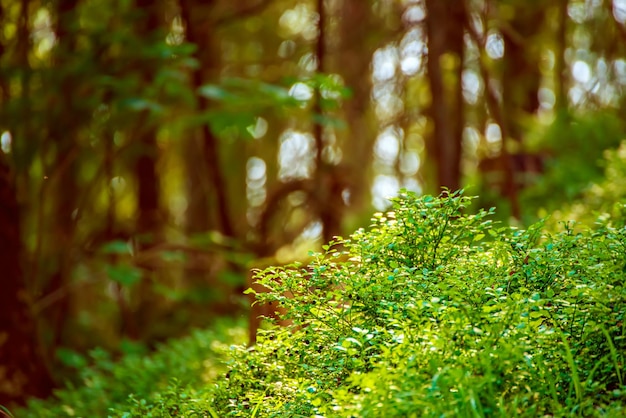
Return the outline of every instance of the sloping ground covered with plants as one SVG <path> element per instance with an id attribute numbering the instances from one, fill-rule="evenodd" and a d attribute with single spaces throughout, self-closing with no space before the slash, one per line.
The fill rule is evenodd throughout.
<path id="1" fill-rule="evenodd" d="M 542 223 L 525 230 L 495 226 L 484 210 L 473 216 L 463 213 L 470 199 L 459 194 L 449 197 L 420 197 L 407 193 L 394 201 L 393 211 L 375 216 L 370 231 L 358 231 L 347 240 L 340 240 L 306 267 L 292 266 L 268 269 L 259 275 L 260 281 L 274 292 L 260 295 L 260 299 L 277 301 L 287 307 L 295 329 L 273 328 L 263 332 L 254 350 L 234 345 L 226 362 L 229 370 L 222 375 L 215 336 L 200 333 L 182 343 L 173 344 L 150 359 L 129 358 L 117 366 L 111 365 L 106 357 L 99 357 L 97 370 L 85 369 L 83 387 L 62 391 L 58 408 L 33 403 L 33 416 L 84 416 L 107 410 L 114 416 L 226 416 L 463 416 L 618 415 L 625 412 L 626 395 L 624 357 L 626 346 L 624 318 L 626 311 L 626 230 L 623 219 L 606 219 L 594 228 L 578 231 L 566 224 L 562 233 L 542 233 Z"/>
<path id="2" fill-rule="evenodd" d="M 293 326 L 263 329 L 253 350 L 243 345 L 243 326 L 223 323 L 211 332 L 200 333 L 165 347 L 148 359 L 130 356 L 117 365 L 96 352 L 96 367 L 84 369 L 82 383 L 58 393 L 56 401 L 34 403 L 17 417 L 97 416 L 136 417 L 152 416 L 245 417 L 453 417 L 626 416 L 626 222 L 624 197 L 611 181 L 591 189 L 588 196 L 603 214 L 590 223 L 537 223 L 524 230 L 492 222 L 492 210 L 469 214 L 471 199 L 460 192 L 433 197 L 405 192 L 393 200 L 391 211 L 375 215 L 369 228 L 327 245 L 323 254 L 314 254 L 310 264 L 273 267 L 259 273 L 258 280 L 272 291 L 258 296 L 261 301 L 283 304 Z M 625 160 L 618 151 L 610 157 L 607 178 L 618 176 Z"/>
<path id="3" fill-rule="evenodd" d="M 459 194 L 449 197 L 416 197 L 408 192 L 393 202 L 393 212 L 376 216 L 369 231 L 359 231 L 348 239 L 334 244 L 342 250 L 330 249 L 305 268 L 293 267 L 268 269 L 258 277 L 273 293 L 260 295 L 263 300 L 274 300 L 286 306 L 297 330 L 270 329 L 253 352 L 240 349 L 233 358 L 227 378 L 218 383 L 214 396 L 217 410 L 237 416 L 375 416 L 379 417 L 464 416 L 618 416 L 625 413 L 624 373 L 626 294 L 626 231 L 623 220 L 607 218 L 592 229 L 578 229 L 566 224 L 560 233 L 546 233 L 541 222 L 525 230 L 494 225 L 485 211 L 469 216 L 464 210 L 471 200 Z"/>
<path id="4" fill-rule="evenodd" d="M 186 411 L 193 409 L 195 401 L 204 410 L 210 410 L 211 398 L 209 384 L 226 373 L 226 355 L 231 344 L 243 344 L 247 335 L 243 323 L 222 318 L 211 330 L 198 330 L 186 338 L 173 341 L 158 348 L 155 353 L 147 357 L 139 353 L 127 354 L 121 361 L 115 362 L 108 353 L 100 350 L 91 351 L 89 359 L 77 359 L 75 363 L 80 376 L 79 381 L 56 393 L 54 398 L 46 401 L 32 400 L 28 409 L 14 412 L 14 417 L 107 417 L 181 416 L 179 412 L 183 406 Z"/>

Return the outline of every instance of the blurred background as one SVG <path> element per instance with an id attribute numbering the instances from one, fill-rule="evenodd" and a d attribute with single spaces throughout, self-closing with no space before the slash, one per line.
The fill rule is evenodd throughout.
<path id="1" fill-rule="evenodd" d="M 248 300 L 243 296 L 251 268 L 302 260 L 328 240 L 367 225 L 372 213 L 387 208 L 387 198 L 402 188 L 432 194 L 465 187 L 481 207 L 497 206 L 499 218 L 522 226 L 590 195 L 590 184 L 608 182 L 603 192 L 626 196 L 625 187 L 610 188 L 625 179 L 606 169 L 607 158 L 626 160 L 626 152 L 610 154 L 626 136 L 626 0 L 88 0 L 0 0 L 0 382 L 0 404 L 25 399 L 28 395 L 45 396 L 85 363 L 82 354 L 97 346 L 116 353 L 149 351 L 156 343 L 211 324 L 217 316 L 247 316 Z"/>

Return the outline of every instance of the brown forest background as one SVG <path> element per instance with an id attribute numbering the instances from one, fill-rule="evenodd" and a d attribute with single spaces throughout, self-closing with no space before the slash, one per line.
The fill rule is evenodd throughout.
<path id="1" fill-rule="evenodd" d="M 218 315 L 246 315 L 248 302 L 243 295 L 250 268 L 298 260 L 334 237 L 366 225 L 372 212 L 386 209 L 386 198 L 402 188 L 430 193 L 467 187 L 483 207 L 497 205 L 500 217 L 523 225 L 576 199 L 589 183 L 602 176 L 601 155 L 624 139 L 626 115 L 626 2 L 621 0 L 249 0 L 0 0 L 0 404 L 23 401 L 29 396 L 44 396 L 67 376 L 66 356 L 97 346 L 116 351 L 146 346 L 208 324 Z"/>

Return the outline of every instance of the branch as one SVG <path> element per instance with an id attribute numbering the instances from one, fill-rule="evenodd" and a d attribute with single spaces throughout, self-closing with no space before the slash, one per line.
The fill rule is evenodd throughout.
<path id="1" fill-rule="evenodd" d="M 500 127 L 502 139 L 501 156 L 504 168 L 505 180 L 503 193 L 508 196 L 511 206 L 512 216 L 520 220 L 520 212 L 517 187 L 514 177 L 512 159 L 507 149 L 508 129 L 506 122 L 503 116 L 501 107 L 495 92 L 492 88 L 490 83 L 491 77 L 487 68 L 483 61 L 484 51 L 484 41 L 476 31 L 468 17 L 465 23 L 466 28 L 471 38 L 479 51 L 478 61 L 481 75 L 485 84 L 485 98 L 489 112 L 496 122 Z"/>
<path id="2" fill-rule="evenodd" d="M 260 216 L 257 228 L 260 237 L 259 248 L 256 250 L 262 253 L 266 253 L 271 250 L 269 243 L 268 234 L 269 224 L 273 215 L 277 212 L 279 204 L 292 193 L 298 191 L 302 191 L 307 195 L 307 199 L 311 198 L 314 188 L 311 180 L 293 180 L 279 185 L 279 187 L 274 190 L 268 198 L 267 203 Z"/>
<path id="3" fill-rule="evenodd" d="M 226 25 L 231 24 L 233 21 L 251 16 L 258 13 L 262 12 L 271 2 L 271 0 L 262 0 L 253 5 L 239 8 L 239 9 L 229 15 L 218 18 L 213 22 L 215 26 Z"/>

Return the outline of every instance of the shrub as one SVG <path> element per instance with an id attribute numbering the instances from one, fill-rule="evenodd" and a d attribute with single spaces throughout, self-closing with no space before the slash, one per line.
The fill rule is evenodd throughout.
<path id="1" fill-rule="evenodd" d="M 368 231 L 359 230 L 348 239 L 338 239 L 313 256 L 311 264 L 267 268 L 256 277 L 271 292 L 256 295 L 260 301 L 284 305 L 292 327 L 272 326 L 260 333 L 256 347 L 232 346 L 228 354 L 224 340 L 242 340 L 242 328 L 226 331 L 230 324 L 172 343 L 149 358 L 129 356 L 116 366 L 102 353 L 94 355 L 97 365 L 82 372 L 83 385 L 58 392 L 56 401 L 34 402 L 17 416 L 207 417 L 501 417 L 625 416 L 626 412 L 626 324 L 626 225 L 621 211 L 603 217 L 591 228 L 564 223 L 559 232 L 547 233 L 543 221 L 524 230 L 496 225 L 490 218 L 494 210 L 466 213 L 471 200 L 460 192 L 435 197 L 403 192 L 388 213 L 376 214 Z"/>
<path id="2" fill-rule="evenodd" d="M 561 208 L 564 202 L 572 203 L 581 197 L 583 191 L 589 187 L 592 183 L 602 181 L 603 171 L 603 154 L 618 147 L 626 131 L 623 117 L 616 113 L 603 111 L 583 114 L 559 114 L 549 128 L 535 137 L 531 134 L 529 140 L 536 143 L 530 146 L 545 155 L 545 172 L 533 186 L 523 191 L 521 198 L 524 207 L 535 209 L 542 208 L 551 211 Z"/>
<path id="3" fill-rule="evenodd" d="M 258 281 L 272 292 L 257 295 L 259 300 L 284 305 L 293 324 L 291 329 L 273 327 L 261 333 L 254 349 L 234 347 L 226 377 L 217 381 L 212 397 L 218 416 L 302 417 L 543 416 L 617 416 L 625 413 L 626 395 L 624 357 L 626 350 L 624 316 L 626 312 L 626 229 L 606 220 L 595 228 L 576 233 L 567 223 L 559 233 L 547 234 L 541 222 L 525 230 L 496 226 L 489 218 L 493 210 L 470 215 L 464 212 L 471 199 L 458 193 L 446 197 L 418 196 L 404 191 L 387 214 L 376 214 L 369 231 L 359 230 L 348 239 L 339 239 L 328 246 L 308 266 L 294 265 L 266 269 L 258 275 Z"/>
<path id="4" fill-rule="evenodd" d="M 586 223 L 592 223 L 599 217 L 605 218 L 609 217 L 613 218 L 613 222 L 621 222 L 622 227 L 626 221 L 626 140 L 617 149 L 605 151 L 604 166 L 604 176 L 602 180 L 593 184 L 584 190 L 581 200 L 555 213 L 552 218 L 556 220 L 575 220 Z"/>
<path id="5" fill-rule="evenodd" d="M 224 373 L 224 360 L 220 358 L 227 350 L 227 344 L 234 342 L 241 343 L 247 335 L 242 324 L 227 320 L 219 320 L 211 330 L 196 331 L 186 338 L 172 341 L 160 347 L 152 355 L 128 354 L 118 363 L 114 362 L 108 353 L 102 350 L 93 350 L 90 355 L 92 366 L 81 368 L 79 382 L 56 392 L 54 397 L 48 400 L 32 400 L 27 409 L 15 412 L 15 416 L 20 418 L 73 417 L 145 417 L 152 416 L 156 417 L 180 415 L 181 411 L 190 411 L 197 407 L 195 399 L 202 399 L 202 393 L 207 392 L 207 382 Z M 205 405 L 202 410 L 210 410 L 209 406 Z"/>

